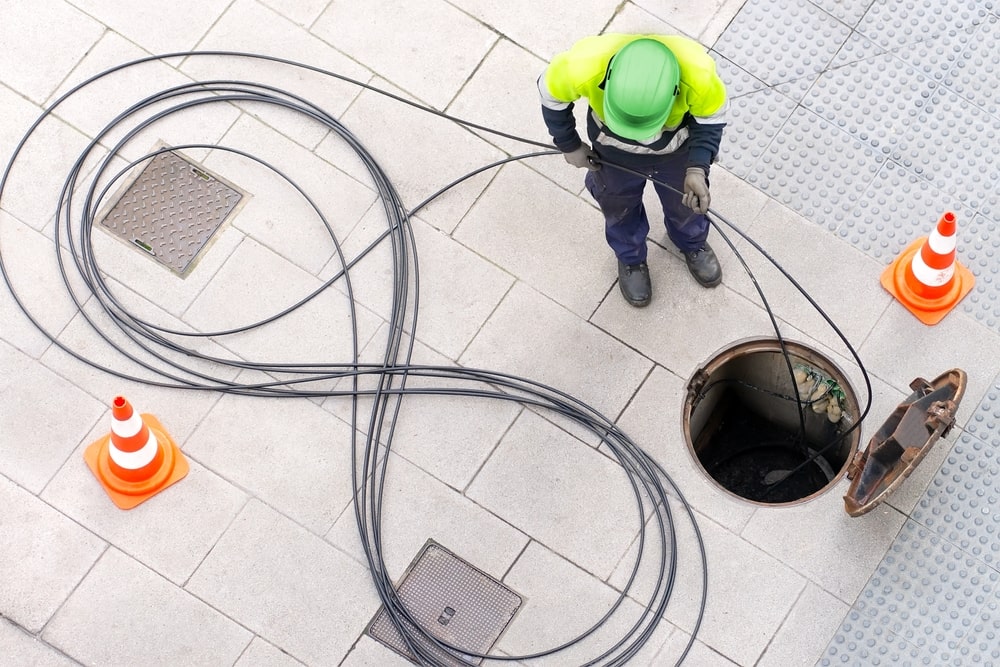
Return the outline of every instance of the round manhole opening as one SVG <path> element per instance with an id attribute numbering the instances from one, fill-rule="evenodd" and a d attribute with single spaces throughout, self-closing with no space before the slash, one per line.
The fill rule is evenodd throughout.
<path id="1" fill-rule="evenodd" d="M 859 414 L 856 396 L 844 373 L 823 354 L 801 343 L 785 340 L 785 353 L 776 339 L 757 339 L 742 341 L 722 350 L 689 380 L 683 412 L 684 435 L 694 458 L 709 478 L 730 494 L 760 505 L 787 505 L 811 500 L 833 487 L 842 478 L 859 445 L 860 429 L 849 430 Z"/>

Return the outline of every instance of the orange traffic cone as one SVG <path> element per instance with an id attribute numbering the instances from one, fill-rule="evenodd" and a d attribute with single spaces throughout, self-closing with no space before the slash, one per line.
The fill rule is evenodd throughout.
<path id="1" fill-rule="evenodd" d="M 154 415 L 135 413 L 130 403 L 123 396 L 116 396 L 112 404 L 112 428 L 109 434 L 89 445 L 84 452 L 85 461 L 103 486 L 113 502 L 121 509 L 131 509 L 182 478 L 189 472 L 189 463 Z"/>
<path id="2" fill-rule="evenodd" d="M 943 319 L 971 290 L 975 281 L 973 274 L 956 260 L 956 216 L 950 211 L 943 214 L 931 236 L 921 237 L 908 246 L 881 274 L 881 284 L 915 316 L 926 325 L 933 325 Z"/>

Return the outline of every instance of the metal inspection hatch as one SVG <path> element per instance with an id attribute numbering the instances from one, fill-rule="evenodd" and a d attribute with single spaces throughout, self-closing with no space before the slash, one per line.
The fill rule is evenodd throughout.
<path id="1" fill-rule="evenodd" d="M 428 540 L 396 588 L 402 603 L 419 625 L 444 643 L 476 654 L 487 654 L 513 618 L 522 603 L 522 597 L 500 582 L 467 563 L 435 542 Z M 417 662 L 383 606 L 370 623 L 367 634 L 412 661 Z M 463 654 L 461 661 L 415 633 L 413 640 L 439 657 L 443 664 L 480 664 L 482 659 Z"/>
<path id="2" fill-rule="evenodd" d="M 101 226 L 180 276 L 185 277 L 194 266 L 197 258 L 226 220 L 233 215 L 245 194 L 202 167 L 171 151 L 156 154 L 126 188 L 100 221 Z"/>

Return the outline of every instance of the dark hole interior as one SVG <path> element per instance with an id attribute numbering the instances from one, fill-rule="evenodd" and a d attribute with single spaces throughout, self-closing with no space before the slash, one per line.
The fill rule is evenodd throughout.
<path id="1" fill-rule="evenodd" d="M 829 483 L 843 462 L 831 461 L 827 455 L 821 455 L 808 462 L 824 444 L 814 443 L 803 437 L 795 430 L 790 430 L 763 417 L 743 402 L 735 392 L 727 390 L 717 405 L 710 422 L 702 432 L 695 447 L 702 465 L 711 477 L 727 489 L 742 497 L 756 502 L 781 503 L 796 501 L 817 492 Z"/>

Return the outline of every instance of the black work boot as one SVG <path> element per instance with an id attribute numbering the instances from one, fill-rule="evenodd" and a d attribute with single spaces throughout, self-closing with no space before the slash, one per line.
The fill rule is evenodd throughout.
<path id="1" fill-rule="evenodd" d="M 715 287 L 722 281 L 722 272 L 720 264 L 714 252 L 707 242 L 700 249 L 688 252 L 683 252 L 689 271 L 698 283 L 705 287 Z"/>
<path id="2" fill-rule="evenodd" d="M 637 307 L 644 307 L 651 301 L 651 284 L 648 269 L 646 262 L 642 262 L 632 265 L 626 265 L 619 259 L 618 266 L 619 286 L 623 296 L 628 303 Z"/>

